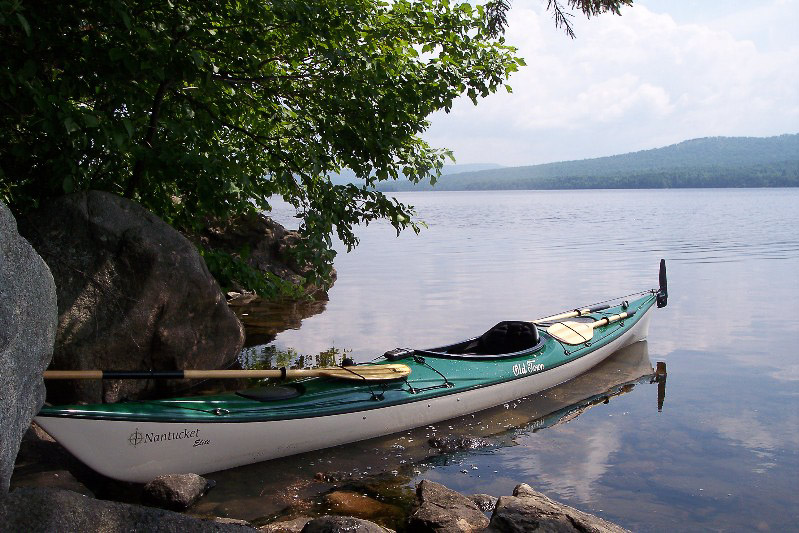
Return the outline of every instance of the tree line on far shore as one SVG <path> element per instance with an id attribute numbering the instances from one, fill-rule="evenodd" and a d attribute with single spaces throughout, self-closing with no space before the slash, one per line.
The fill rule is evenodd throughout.
<path id="1" fill-rule="evenodd" d="M 720 137 L 696 139 L 662 148 L 600 158 L 518 167 L 491 169 L 441 176 L 434 190 L 520 190 L 632 188 L 792 187 L 799 186 L 799 133 L 766 138 L 724 138 Z M 424 184 L 413 185 L 408 182 L 398 181 L 379 185 L 382 191 L 429 190 Z"/>

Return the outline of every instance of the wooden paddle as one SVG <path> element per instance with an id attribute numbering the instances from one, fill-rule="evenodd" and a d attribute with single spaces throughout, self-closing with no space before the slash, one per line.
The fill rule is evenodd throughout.
<path id="1" fill-rule="evenodd" d="M 590 340 L 593 336 L 594 329 L 629 317 L 633 316 L 635 312 L 625 312 L 600 319 L 592 323 L 568 322 L 560 322 L 552 325 L 546 330 L 549 335 L 567 344 L 574 345 L 581 344 Z"/>
<path id="2" fill-rule="evenodd" d="M 383 365 L 361 365 L 342 367 L 326 367 L 310 369 L 242 370 L 187 370 L 165 371 L 114 371 L 92 370 L 50 370 L 44 372 L 44 379 L 201 379 L 216 378 L 227 379 L 250 378 L 280 378 L 325 377 L 361 381 L 382 381 L 398 379 L 408 376 L 412 370 L 405 364 L 385 364 Z"/>
<path id="3" fill-rule="evenodd" d="M 590 308 L 578 309 L 573 310 L 573 311 L 551 316 L 542 318 L 532 321 L 534 324 L 538 324 L 546 322 L 550 322 L 567 318 L 582 316 L 598 311 L 606 309 L 610 307 L 609 305 L 601 305 Z"/>

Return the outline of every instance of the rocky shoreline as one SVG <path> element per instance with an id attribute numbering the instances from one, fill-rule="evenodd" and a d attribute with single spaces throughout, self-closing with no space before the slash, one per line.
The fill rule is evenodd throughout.
<path id="1" fill-rule="evenodd" d="M 178 531 L 263 531 L 273 533 L 345 532 L 382 533 L 393 531 L 450 533 L 471 532 L 489 533 L 550 531 L 619 533 L 626 530 L 617 525 L 552 500 L 525 483 L 518 484 L 511 495 L 462 494 L 430 480 L 423 480 L 416 485 L 414 500 L 409 510 L 382 502 L 352 485 L 347 476 L 335 473 L 317 473 L 315 481 L 333 486 L 323 496 L 324 507 L 314 512 L 309 503 L 296 502 L 292 508 L 267 520 L 248 521 L 207 515 L 197 512 L 197 504 L 216 482 L 194 474 L 164 475 L 144 485 L 113 481 L 94 473 L 75 459 L 34 424 L 23 439 L 10 494 L 0 497 L 0 521 L 12 530 L 45 531 L 83 530 Z M 99 499 L 78 479 L 102 487 L 105 499 L 116 490 L 127 493 L 122 499 L 129 499 L 132 493 L 143 505 Z"/>
<path id="2" fill-rule="evenodd" d="M 380 503 L 334 485 L 324 501 L 334 515 L 278 517 L 258 524 L 212 516 L 193 516 L 192 509 L 214 483 L 194 474 L 164 476 L 144 486 L 118 482 L 101 477 L 82 464 L 30 421 L 46 399 L 42 373 L 53 360 L 57 369 L 107 368 L 142 369 L 169 367 L 223 368 L 231 363 L 244 345 L 244 329 L 189 240 L 139 206 L 111 194 L 90 192 L 69 195 L 34 222 L 28 219 L 18 232 L 16 220 L 5 205 L 0 204 L 0 360 L 3 370 L 0 376 L 0 522 L 10 531 L 155 531 L 386 532 L 387 528 L 367 518 L 380 519 Z M 412 507 L 392 522 L 407 531 L 463 532 L 562 531 L 625 531 L 618 526 L 556 502 L 520 483 L 511 496 L 463 495 L 426 479 L 418 484 Z M 52 388 L 47 397 L 57 402 L 108 401 L 167 393 L 178 384 L 163 382 L 153 384 L 114 381 Z M 256 255 L 263 269 L 275 246 L 273 242 Z M 323 309 L 323 304 L 295 310 L 289 320 Z M 269 228 L 269 235 L 287 235 L 273 225 L 257 223 L 255 228 Z M 138 503 L 114 501 L 131 497 Z"/>

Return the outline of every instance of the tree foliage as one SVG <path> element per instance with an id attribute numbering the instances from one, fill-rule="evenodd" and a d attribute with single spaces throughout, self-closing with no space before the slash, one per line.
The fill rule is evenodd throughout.
<path id="1" fill-rule="evenodd" d="M 188 0 L 68 0 L 56 2 L 0 0 L 0 198 L 20 214 L 51 198 L 78 190 L 104 190 L 131 197 L 179 228 L 196 228 L 209 218 L 270 209 L 270 198 L 279 195 L 298 209 L 306 241 L 300 257 L 323 270 L 332 263 L 331 237 L 336 234 L 349 248 L 357 243 L 353 225 L 385 217 L 399 230 L 408 227 L 418 231 L 411 208 L 376 192 L 374 184 L 403 175 L 414 181 L 435 180 L 449 152 L 431 147 L 421 139 L 431 112 L 450 109 L 454 99 L 465 93 L 474 103 L 503 86 L 509 75 L 524 63 L 502 37 L 509 2 L 492 0 L 486 6 L 440 0 L 299 0 L 195 2 Z M 567 5 L 590 15 L 617 10 L 630 0 L 567 0 Z M 334 185 L 328 177 L 350 168 L 366 185 Z M 555 0 L 547 0 L 558 22 L 563 6 Z"/>
<path id="2" fill-rule="evenodd" d="M 632 5 L 633 0 L 566 0 L 565 4 L 558 0 L 546 0 L 546 9 L 552 12 L 556 28 L 562 28 L 571 39 L 576 37 L 571 21 L 574 15 L 568 9 L 576 9 L 580 11 L 588 18 L 609 12 L 616 15 L 621 15 L 621 7 Z M 511 0 L 489 0 L 485 7 L 488 18 L 488 33 L 492 36 L 501 35 L 507 25 L 507 13 L 511 7 Z"/>
<path id="3" fill-rule="evenodd" d="M 588 18 L 609 12 L 616 15 L 620 15 L 622 6 L 632 6 L 633 0 L 566 0 L 566 8 L 559 0 L 547 0 L 547 9 L 552 11 L 556 28 L 562 28 L 570 38 L 576 38 L 570 19 L 574 16 L 566 10 L 569 8 L 579 10 Z"/>
<path id="4" fill-rule="evenodd" d="M 1 0 L 0 5 L 0 134 L 0 197 L 20 213 L 47 199 L 77 190 L 101 189 L 131 197 L 176 226 L 198 226 L 205 217 L 268 209 L 271 195 L 279 195 L 299 209 L 307 241 L 306 258 L 319 266 L 331 263 L 331 234 L 336 234 L 348 247 L 358 243 L 352 226 L 385 217 L 398 229 L 414 227 L 412 208 L 385 197 L 370 186 L 403 174 L 416 181 L 436 176 L 449 152 L 429 146 L 421 138 L 431 112 L 450 109 L 454 99 L 465 92 L 474 102 L 497 90 L 523 62 L 501 36 L 489 37 L 484 7 L 438 0 L 377 2 L 367 0 L 257 1 L 226 2 L 86 0 L 31 2 Z M 366 186 L 333 185 L 327 176 L 347 167 L 366 180 Z"/>

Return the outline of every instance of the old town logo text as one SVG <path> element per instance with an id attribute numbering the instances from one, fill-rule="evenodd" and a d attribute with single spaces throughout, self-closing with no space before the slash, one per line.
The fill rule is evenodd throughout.
<path id="1" fill-rule="evenodd" d="M 154 443 L 160 443 L 179 440 L 194 439 L 193 446 L 194 447 L 210 444 L 210 439 L 200 438 L 200 429 L 192 429 L 194 430 L 185 429 L 178 431 L 162 432 L 164 433 L 152 432 L 142 433 L 137 427 L 134 432 L 127 438 L 130 445 L 135 447 L 140 445 Z"/>

